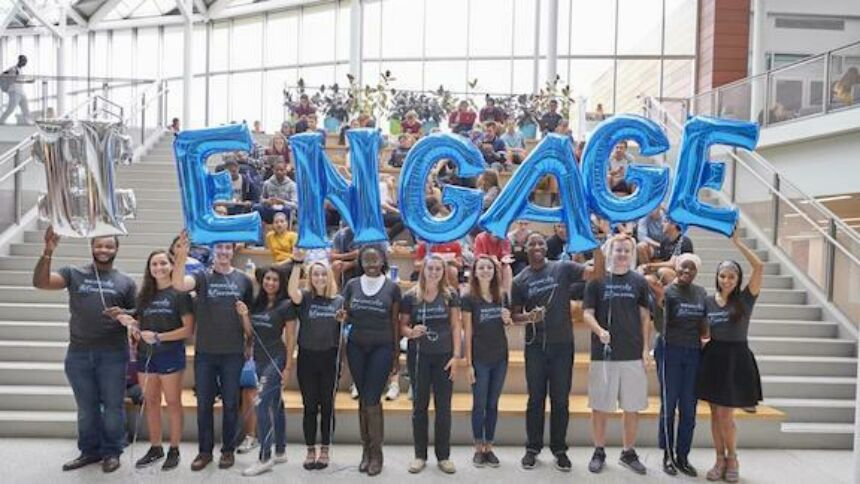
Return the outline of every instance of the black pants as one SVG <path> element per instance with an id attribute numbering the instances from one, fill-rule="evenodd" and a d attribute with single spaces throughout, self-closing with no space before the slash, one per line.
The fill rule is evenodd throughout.
<path id="1" fill-rule="evenodd" d="M 444 368 L 453 355 L 451 353 L 435 354 L 420 353 L 415 355 L 415 363 L 410 376 L 414 381 L 413 388 L 413 413 L 412 417 L 415 457 L 426 460 L 427 456 L 429 423 L 428 411 L 431 391 L 431 386 L 434 402 L 435 411 L 434 434 L 434 449 L 437 460 L 446 460 L 450 457 L 451 405 L 453 383 L 449 378 L 449 373 Z"/>
<path id="2" fill-rule="evenodd" d="M 317 421 L 319 414 L 319 425 L 322 445 L 330 445 L 332 430 L 334 426 L 334 386 L 337 379 L 337 348 L 321 351 L 308 350 L 300 347 L 297 362 L 297 377 L 303 401 L 303 429 L 306 446 L 316 445 Z"/>
<path id="3" fill-rule="evenodd" d="M 543 345 L 539 334 L 534 342 L 525 348 L 525 358 L 528 398 L 526 419 L 527 441 L 527 451 L 539 453 L 543 446 L 545 414 L 545 400 L 549 392 L 551 408 L 550 417 L 550 448 L 553 454 L 567 451 L 566 437 L 569 418 L 569 397 L 572 381 L 573 343 Z"/>

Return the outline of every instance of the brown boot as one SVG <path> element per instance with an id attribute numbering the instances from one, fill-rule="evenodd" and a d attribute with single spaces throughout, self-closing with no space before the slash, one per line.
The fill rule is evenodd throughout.
<path id="1" fill-rule="evenodd" d="M 366 408 L 368 424 L 369 442 L 369 463 L 367 472 L 369 476 L 373 476 L 377 475 L 381 472 L 383 465 L 383 457 L 382 448 L 384 437 L 384 426 L 383 413 L 381 404 L 377 404 Z"/>
<path id="2" fill-rule="evenodd" d="M 359 404 L 359 423 L 362 446 L 362 456 L 358 471 L 362 473 L 367 473 L 369 462 L 369 445 L 370 441 L 368 429 L 368 419 L 366 410 L 363 405 Z"/>

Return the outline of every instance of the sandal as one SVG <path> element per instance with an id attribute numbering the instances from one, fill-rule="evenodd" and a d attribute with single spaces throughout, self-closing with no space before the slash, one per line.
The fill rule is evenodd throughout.
<path id="1" fill-rule="evenodd" d="M 325 445 L 320 446 L 320 451 L 315 464 L 315 469 L 319 469 L 318 470 L 327 468 L 329 464 L 329 446 Z"/>
<path id="2" fill-rule="evenodd" d="M 706 479 L 709 481 L 717 481 L 722 480 L 726 472 L 726 459 L 722 456 L 718 456 L 716 461 L 714 465 L 706 474 Z"/>
<path id="3" fill-rule="evenodd" d="M 728 456 L 726 459 L 726 469 L 723 477 L 726 482 L 734 483 L 739 481 L 739 465 L 736 454 L 733 456 Z"/>
<path id="4" fill-rule="evenodd" d="M 303 468 L 307 470 L 312 470 L 316 469 L 316 450 L 315 446 L 307 446 L 307 454 L 305 459 L 303 463 Z"/>

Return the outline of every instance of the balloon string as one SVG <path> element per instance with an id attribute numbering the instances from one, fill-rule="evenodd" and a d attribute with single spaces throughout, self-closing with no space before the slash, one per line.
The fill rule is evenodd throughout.
<path id="1" fill-rule="evenodd" d="M 137 441 L 144 412 L 146 405 L 146 394 L 150 373 L 150 365 L 154 352 L 151 345 L 147 344 L 147 357 L 145 361 L 144 368 L 145 370 L 142 391 L 142 400 L 135 425 L 135 429 L 131 445 L 130 454 L 131 464 L 135 466 L 134 453 L 134 449 Z M 152 435 L 150 435 L 150 440 L 152 439 Z M 151 434 L 152 429 L 149 429 Z"/>
<path id="2" fill-rule="evenodd" d="M 98 290 L 99 294 L 104 310 L 108 309 L 104 295 L 102 284 L 100 277 L 99 271 L 95 263 L 92 264 L 94 273 L 96 278 L 99 291 Z"/>

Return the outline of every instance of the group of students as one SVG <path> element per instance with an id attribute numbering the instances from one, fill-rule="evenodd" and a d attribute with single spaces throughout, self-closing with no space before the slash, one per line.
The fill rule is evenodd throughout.
<path id="1" fill-rule="evenodd" d="M 572 301 L 584 283 L 584 319 L 592 333 L 588 391 L 595 448 L 588 470 L 599 473 L 605 466 L 606 419 L 621 406 L 624 424 L 621 464 L 641 474 L 646 472 L 635 451 L 638 413 L 648 406 L 646 365 L 650 358 L 652 318 L 659 332 L 655 348 L 661 391 L 660 447 L 664 449 L 663 471 L 696 475 L 688 460 L 698 398 L 710 403 L 716 459 L 707 479 L 737 481 L 738 470 L 733 408 L 755 406 L 762 398 L 756 362 L 746 343 L 749 319 L 762 282 L 762 262 L 736 236 L 732 239 L 754 270 L 743 291 L 741 266 L 732 260 L 719 264 L 714 297 L 694 283 L 701 261 L 690 253 L 674 258 L 677 275 L 668 287 L 635 271 L 636 240 L 624 234 L 612 236 L 588 263 L 547 260 L 547 238 L 535 231 L 526 237 L 527 264 L 508 285 L 502 278 L 511 259 L 477 255 L 463 291 L 447 277 L 448 261 L 432 252 L 423 260 L 415 286 L 404 293 L 388 276 L 387 252 L 375 244 L 362 247 L 357 258 L 357 275 L 339 286 L 329 263 L 295 249 L 291 265 L 258 271 L 257 282 L 232 266 L 234 244 L 215 243 L 212 269 L 186 275 L 189 241 L 183 233 L 168 251 L 156 250 L 149 255 L 140 292 L 132 279 L 112 266 L 120 245 L 116 236 L 92 239 L 92 265 L 51 272 L 50 261 L 59 239 L 49 227 L 33 280 L 36 288 L 69 290 L 71 339 L 65 369 L 77 400 L 80 456 L 63 466 L 66 471 L 101 461 L 105 472 L 117 470 L 123 446 L 123 392 L 129 340 L 137 347 L 139 379 L 143 390 L 151 447 L 135 465 L 145 467 L 162 459 L 161 406 L 163 396 L 170 419 L 170 443 L 163 469 L 177 467 L 182 426 L 182 376 L 186 358 L 183 340 L 193 335 L 199 452 L 190 467 L 197 472 L 213 462 L 215 398 L 221 396 L 223 411 L 220 468 L 231 468 L 240 436 L 240 376 L 247 359 L 253 359 L 258 382 L 256 408 L 260 458 L 242 474 L 258 475 L 285 461 L 285 420 L 281 388 L 292 370 L 294 347 L 298 345 L 297 376 L 304 406 L 303 427 L 307 451 L 305 469 L 327 468 L 335 421 L 334 404 L 343 352 L 358 393 L 362 458 L 358 471 L 377 476 L 383 468 L 384 415 L 381 400 L 386 384 L 399 367 L 401 337 L 408 339 L 407 364 L 412 389 L 414 456 L 408 472 L 421 472 L 428 461 L 429 402 L 432 394 L 435 409 L 434 450 L 439 469 L 448 474 L 457 470 L 450 458 L 451 406 L 454 380 L 462 373 L 473 388 L 472 424 L 475 466 L 499 466 L 493 444 L 509 355 L 506 328 L 510 325 L 525 325 L 525 364 L 528 399 L 526 411 L 526 450 L 521 467 L 534 468 L 544 443 L 545 400 L 550 399 L 550 446 L 557 470 L 570 471 L 566 440 L 574 355 Z"/>

